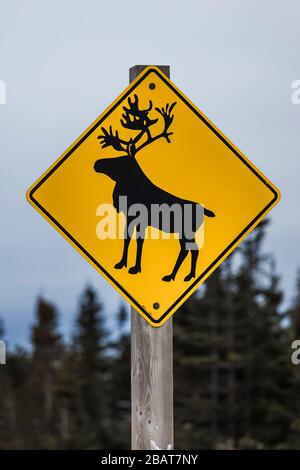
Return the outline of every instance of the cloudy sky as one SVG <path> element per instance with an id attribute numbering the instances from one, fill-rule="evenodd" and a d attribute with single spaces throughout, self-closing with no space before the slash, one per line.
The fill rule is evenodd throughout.
<path id="1" fill-rule="evenodd" d="M 6 83 L 6 105 L 0 105 L 1 244 L 0 249 L 0 315 L 5 321 L 9 342 L 27 344 L 28 326 L 32 322 L 35 297 L 40 293 L 58 304 L 62 317 L 62 326 L 67 333 L 71 331 L 78 295 L 86 283 L 91 282 L 103 296 L 111 312 L 121 299 L 86 261 L 46 222 L 25 201 L 25 190 L 78 136 L 128 84 L 128 68 L 135 64 L 171 64 L 171 80 L 282 190 L 282 202 L 274 209 L 266 248 L 275 254 L 278 270 L 282 275 L 282 283 L 288 295 L 292 295 L 295 272 L 300 263 L 299 253 L 299 135 L 300 105 L 291 103 L 292 82 L 300 78 L 298 45 L 300 38 L 299 20 L 300 4 L 298 0 L 187 0 L 115 1 L 92 0 L 78 1 L 0 0 L 0 79 Z"/>

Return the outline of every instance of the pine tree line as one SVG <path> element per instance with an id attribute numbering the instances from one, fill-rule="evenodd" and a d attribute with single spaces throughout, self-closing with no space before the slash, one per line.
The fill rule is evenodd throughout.
<path id="1" fill-rule="evenodd" d="M 175 440 L 177 449 L 274 449 L 299 448 L 300 428 L 300 404 L 298 398 L 300 383 L 300 368 L 291 364 L 291 344 L 294 339 L 300 339 L 300 273 L 297 278 L 295 298 L 290 308 L 283 312 L 281 307 L 282 297 L 274 260 L 262 250 L 267 223 L 262 223 L 230 258 L 211 276 L 200 290 L 184 304 L 174 317 Z M 116 314 L 119 336 L 113 340 L 106 326 L 106 312 L 93 287 L 86 287 L 81 296 L 75 321 L 76 327 L 71 341 L 67 343 L 59 332 L 59 316 L 55 306 L 42 298 L 37 299 L 34 325 L 31 329 L 31 352 L 19 349 L 9 352 L 6 365 L 0 367 L 0 449 L 130 449 L 130 349 L 129 320 L 126 307 L 122 304 Z"/>

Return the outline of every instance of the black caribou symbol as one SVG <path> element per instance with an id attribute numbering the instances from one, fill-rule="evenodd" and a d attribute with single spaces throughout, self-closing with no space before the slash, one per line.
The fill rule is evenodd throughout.
<path id="1" fill-rule="evenodd" d="M 140 109 L 137 95 L 134 95 L 134 99 L 128 98 L 128 105 L 123 107 L 124 113 L 121 120 L 121 125 L 125 128 L 136 132 L 135 137 L 125 140 L 120 137 L 117 129 L 115 133 L 110 125 L 109 130 L 101 127 L 103 134 L 98 136 L 102 148 L 113 147 L 116 151 L 123 152 L 122 156 L 100 159 L 95 162 L 94 169 L 97 173 L 105 174 L 116 183 L 113 192 L 113 203 L 117 212 L 124 212 L 126 222 L 125 227 L 123 252 L 121 260 L 115 266 L 116 270 L 127 267 L 128 250 L 131 239 L 135 230 L 137 243 L 137 249 L 135 265 L 129 268 L 129 274 L 136 274 L 141 272 L 142 248 L 144 242 L 146 227 L 153 227 L 167 233 L 179 233 L 180 251 L 171 274 L 164 276 L 163 280 L 168 282 L 175 279 L 177 273 L 186 256 L 191 252 L 191 268 L 189 274 L 185 277 L 185 281 L 189 281 L 196 276 L 196 265 L 199 249 L 195 239 L 196 233 L 203 221 L 203 216 L 214 217 L 214 213 L 195 202 L 182 199 L 158 187 L 144 174 L 135 157 L 138 152 L 158 139 L 165 139 L 169 144 L 172 133 L 168 131 L 174 119 L 172 112 L 177 102 L 166 104 L 165 108 L 155 108 L 157 118 L 151 119 L 149 114 L 153 106 L 151 99 L 147 109 Z M 125 213 L 120 204 L 122 197 L 126 197 L 128 209 L 134 205 L 143 205 L 150 215 L 152 207 L 167 207 L 170 213 L 169 224 L 165 223 L 164 217 L 156 217 L 144 222 L 139 221 L 135 223 L 136 214 L 131 215 L 129 210 Z M 163 127 L 160 133 L 152 135 L 150 128 L 159 121 L 160 117 Z M 174 207 L 180 208 L 181 218 L 172 217 Z M 190 217 L 183 217 L 188 206 Z"/>

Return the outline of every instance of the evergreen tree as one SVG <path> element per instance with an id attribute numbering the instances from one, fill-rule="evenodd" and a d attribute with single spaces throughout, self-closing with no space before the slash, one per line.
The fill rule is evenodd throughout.
<path id="1" fill-rule="evenodd" d="M 278 284 L 279 280 L 276 274 L 274 262 L 263 253 L 262 249 L 267 223 L 261 223 L 240 247 L 235 263 L 231 257 L 209 277 L 199 294 L 184 304 L 174 323 L 174 349 L 175 383 L 185 384 L 184 390 L 175 389 L 176 435 L 180 442 L 181 447 L 198 448 L 239 448 L 280 447 L 289 433 L 291 416 L 288 403 L 291 391 L 291 374 L 287 352 L 288 351 L 286 333 L 282 325 L 282 316 L 279 308 L 282 297 Z"/>
<path id="2" fill-rule="evenodd" d="M 7 373 L 7 368 L 0 364 L 0 383 L 1 387 L 0 404 L 0 450 L 4 450 L 10 448 L 13 444 L 14 437 L 12 428 L 11 423 L 9 396 L 10 392 L 9 379 Z M 4 340 L 4 322 L 0 317 L 0 340 Z"/>
<path id="3" fill-rule="evenodd" d="M 32 346 L 32 362 L 28 379 L 28 388 L 27 392 L 30 398 L 29 408 L 31 413 L 31 422 L 32 430 L 30 434 L 33 438 L 32 445 L 37 445 L 41 448 L 55 447 L 55 442 L 56 418 L 55 413 L 56 383 L 57 373 L 59 366 L 59 361 L 62 350 L 61 336 L 58 332 L 58 314 L 55 306 L 41 298 L 38 298 L 36 309 L 36 323 L 33 325 L 31 334 Z"/>
<path id="4" fill-rule="evenodd" d="M 110 374 L 111 378 L 110 399 L 111 418 L 110 419 L 113 437 L 111 441 L 111 448 L 116 449 L 129 449 L 131 444 L 130 442 L 131 430 L 131 361 L 130 334 L 129 326 L 128 310 L 122 302 L 117 312 L 117 325 L 118 337 L 113 346 L 113 351 L 110 360 Z"/>
<path id="5" fill-rule="evenodd" d="M 282 294 L 274 260 L 263 249 L 267 223 L 262 223 L 218 269 L 212 274 L 201 288 L 179 309 L 174 318 L 174 362 L 175 440 L 177 448 L 216 449 L 220 448 L 249 449 L 299 449 L 300 431 L 300 406 L 298 398 L 300 386 L 300 366 L 291 365 L 292 342 L 300 337 L 300 271 L 296 280 L 296 294 L 290 309 L 283 313 L 281 306 Z M 128 309 L 122 304 L 116 313 L 118 334 L 113 341 L 105 327 L 105 313 L 96 293 L 91 287 L 87 287 L 80 298 L 75 334 L 70 345 L 64 343 L 58 332 L 58 317 L 56 307 L 40 298 L 37 302 L 35 322 L 31 330 L 32 350 L 28 352 L 18 348 L 8 352 L 7 366 L 0 366 L 0 449 L 130 449 L 130 339 Z M 0 339 L 5 334 L 0 327 Z"/>
<path id="6" fill-rule="evenodd" d="M 98 300 L 96 292 L 91 287 L 87 287 L 82 294 L 80 302 L 79 312 L 76 323 L 76 330 L 73 342 L 73 353 L 76 358 L 75 372 L 77 377 L 76 386 L 77 428 L 80 430 L 78 445 L 85 448 L 106 448 L 109 444 L 109 422 L 108 395 L 107 393 L 109 376 L 108 371 L 107 343 L 106 345 L 107 333 L 104 325 L 103 310 L 102 305 Z"/>
<path id="7" fill-rule="evenodd" d="M 288 313 L 290 320 L 291 324 L 292 332 L 295 338 L 299 338 L 300 340 L 300 268 L 297 272 L 296 279 L 296 292 L 293 301 L 292 306 Z"/>
<path id="8" fill-rule="evenodd" d="M 289 377 L 290 381 L 290 387 L 293 391 L 287 396 L 286 390 L 284 394 L 285 398 L 285 404 L 287 401 L 287 409 L 291 415 L 290 433 L 285 440 L 285 448 L 292 449 L 299 449 L 300 435 L 300 403 L 299 399 L 300 381 L 300 365 L 292 364 L 291 359 L 290 361 L 291 373 Z M 295 340 L 300 340 L 300 271 L 299 269 L 296 276 L 295 295 L 291 307 L 286 313 L 289 326 L 288 331 L 288 354 L 291 356 L 294 350 L 291 348 L 292 344 Z"/>
<path id="9" fill-rule="evenodd" d="M 260 224 L 241 246 L 241 264 L 235 277 L 236 286 L 234 300 L 235 344 L 235 352 L 239 360 L 239 366 L 236 384 L 237 418 L 237 439 L 239 448 L 279 448 L 289 432 L 290 421 L 291 417 L 285 399 L 288 399 L 290 376 L 287 339 L 286 334 L 282 326 L 282 316 L 280 310 L 282 294 L 279 288 L 279 279 L 276 273 L 275 264 L 271 257 L 264 255 L 262 248 L 267 222 Z"/>

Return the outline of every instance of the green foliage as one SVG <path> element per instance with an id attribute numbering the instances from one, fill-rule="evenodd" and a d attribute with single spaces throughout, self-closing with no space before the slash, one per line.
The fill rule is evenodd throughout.
<path id="1" fill-rule="evenodd" d="M 300 368 L 291 364 L 291 344 L 294 339 L 300 339 L 300 272 L 296 281 L 296 295 L 290 308 L 283 313 L 281 305 L 282 294 L 274 260 L 262 250 L 267 224 L 263 222 L 243 243 L 237 253 L 229 258 L 207 281 L 197 293 L 184 304 L 174 319 L 174 364 L 175 440 L 177 449 L 299 449 L 300 431 L 300 406 L 298 398 L 300 386 Z M 80 297 L 74 332 L 70 344 L 63 340 L 58 329 L 58 313 L 55 306 L 41 298 L 37 301 L 35 321 L 31 331 L 32 352 L 19 349 L 9 352 L 6 366 L 0 367 L 0 449 L 130 449 L 130 342 L 128 309 L 122 304 L 115 314 L 118 336 L 112 338 L 106 326 L 106 313 L 93 287 L 87 287 Z M 5 334 L 0 324 L 0 338 Z"/>

